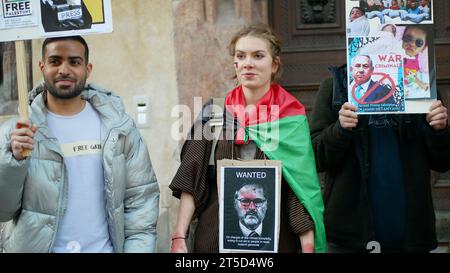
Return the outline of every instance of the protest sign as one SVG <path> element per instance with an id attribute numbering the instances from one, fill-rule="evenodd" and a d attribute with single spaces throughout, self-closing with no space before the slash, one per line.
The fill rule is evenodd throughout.
<path id="1" fill-rule="evenodd" d="M 436 87 L 433 32 L 433 1 L 407 1 L 346 0 L 347 31 L 348 100 L 357 107 L 359 114 L 408 113 L 426 113 L 431 105 L 437 98 L 437 91 Z"/>
<path id="2" fill-rule="evenodd" d="M 219 160 L 217 163 L 217 168 L 219 203 L 219 248 L 221 253 L 255 252 L 267 252 L 277 253 L 278 247 L 280 216 L 281 176 L 281 161 L 263 160 L 240 161 L 238 160 Z"/>
<path id="3" fill-rule="evenodd" d="M 18 95 L 19 99 L 19 110 L 20 118 L 24 121 L 28 121 L 29 117 L 28 110 L 28 94 L 25 45 L 24 40 L 52 37 L 62 37 L 66 36 L 108 33 L 112 32 L 112 21 L 111 0 L 0 0 L 0 42 L 15 41 Z M 25 151 L 23 155 L 28 156 L 30 151 Z"/>

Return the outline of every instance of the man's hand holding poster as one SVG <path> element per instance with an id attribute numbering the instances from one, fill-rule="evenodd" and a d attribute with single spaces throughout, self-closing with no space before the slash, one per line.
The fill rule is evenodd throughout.
<path id="1" fill-rule="evenodd" d="M 387 2 L 346 0 L 346 9 L 349 16 L 347 26 L 348 100 L 357 107 L 359 114 L 404 113 L 426 113 L 433 102 L 437 97 L 435 78 L 433 31 L 432 1 L 417 1 L 413 0 L 403 4 L 395 0 Z"/>

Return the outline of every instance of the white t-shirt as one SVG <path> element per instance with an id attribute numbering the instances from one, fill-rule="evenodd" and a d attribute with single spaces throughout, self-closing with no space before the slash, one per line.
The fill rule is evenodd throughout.
<path id="1" fill-rule="evenodd" d="M 67 205 L 65 213 L 60 222 L 52 251 L 57 253 L 68 252 L 109 253 L 114 252 L 109 236 L 106 212 L 106 204 L 104 190 L 104 181 L 102 161 L 102 152 L 100 132 L 100 118 L 88 101 L 85 108 L 79 113 L 73 116 L 61 116 L 49 112 L 47 116 L 49 129 L 58 140 L 64 155 L 64 159 L 67 170 L 68 182 Z"/>

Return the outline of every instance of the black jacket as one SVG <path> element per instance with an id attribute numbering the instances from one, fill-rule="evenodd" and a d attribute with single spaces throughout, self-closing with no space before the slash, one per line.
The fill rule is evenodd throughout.
<path id="1" fill-rule="evenodd" d="M 359 116 L 358 127 L 350 131 L 343 129 L 338 120 L 338 111 L 347 100 L 345 68 L 331 68 L 334 77 L 323 81 L 318 92 L 311 120 L 311 135 L 318 171 L 325 172 L 324 198 L 325 206 L 325 223 L 328 241 L 335 243 L 341 246 L 358 250 L 364 250 L 368 242 L 374 240 L 374 231 L 372 223 L 367 190 L 367 183 L 369 178 L 370 162 L 369 138 L 367 116 Z M 399 147 L 405 181 L 406 207 L 406 222 L 405 239 L 403 247 L 405 251 L 428 251 L 437 247 L 435 227 L 435 217 L 431 193 L 430 178 L 430 170 L 444 172 L 449 169 L 450 147 L 450 135 L 448 127 L 441 131 L 434 131 L 426 122 L 424 114 L 407 115 L 391 115 L 398 123 L 397 132 L 399 139 Z"/>

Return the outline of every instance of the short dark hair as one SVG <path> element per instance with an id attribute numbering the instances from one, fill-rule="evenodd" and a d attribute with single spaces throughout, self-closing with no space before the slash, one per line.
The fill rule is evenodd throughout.
<path id="1" fill-rule="evenodd" d="M 42 49 L 42 56 L 43 60 L 45 57 L 46 49 L 48 44 L 58 41 L 62 41 L 67 40 L 76 41 L 80 43 L 84 46 L 85 52 L 85 60 L 87 64 L 89 61 L 89 48 L 84 38 L 78 35 L 76 36 L 72 36 L 58 37 L 48 38 L 43 42 Z"/>
<path id="2" fill-rule="evenodd" d="M 356 6 L 352 8 L 349 15 L 349 17 L 354 9 L 358 9 L 362 14 L 363 15 L 365 15 L 366 12 L 365 11 L 363 8 Z"/>

